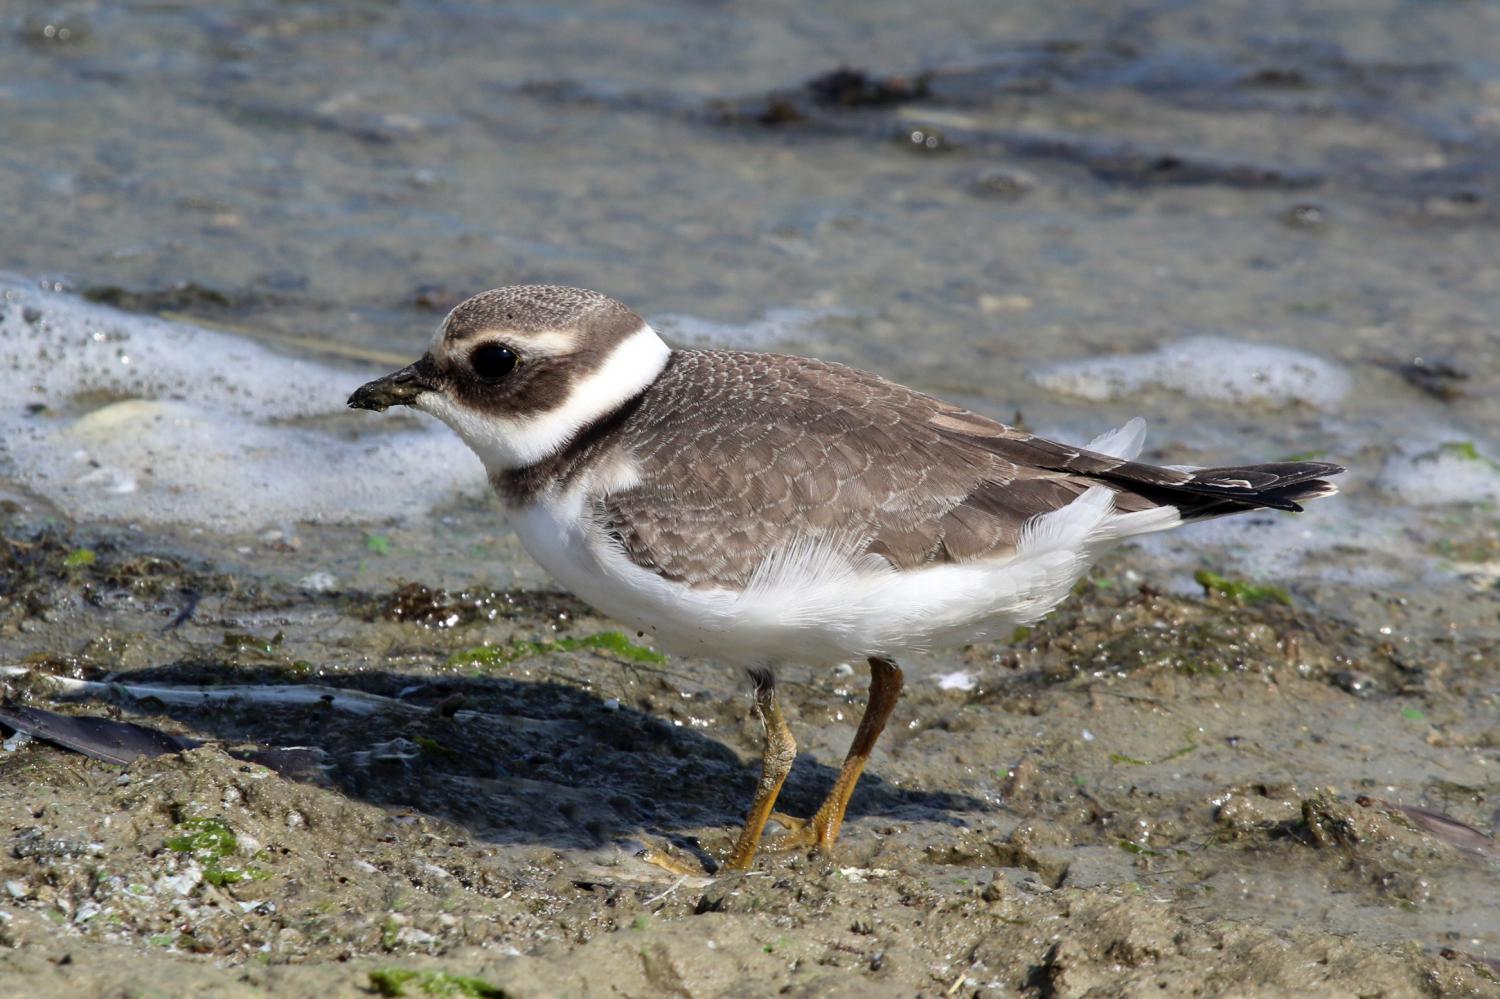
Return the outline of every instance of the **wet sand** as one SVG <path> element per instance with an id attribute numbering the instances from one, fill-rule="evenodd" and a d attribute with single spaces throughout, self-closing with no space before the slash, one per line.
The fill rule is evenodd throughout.
<path id="1" fill-rule="evenodd" d="M 1280 602 L 1163 596 L 1111 560 L 1052 618 L 1015 641 L 921 664 L 858 793 L 835 858 L 768 852 L 748 875 L 677 880 L 638 858 L 643 842 L 672 842 L 687 858 L 724 856 L 757 772 L 759 739 L 739 676 L 709 665 L 654 658 L 632 644 L 563 653 L 516 645 L 606 634 L 609 625 L 560 593 L 307 592 L 263 582 L 248 586 L 185 560 L 104 544 L 84 566 L 68 536 L 7 536 L 11 602 L 1 629 L 12 657 L 35 671 L 9 683 L 22 702 L 132 720 L 212 744 L 118 768 L 36 742 L 0 757 L 0 813 L 12 844 L 0 867 L 7 898 L 0 968 L 38 992 L 359 994 L 371 971 L 393 968 L 477 976 L 511 995 L 950 994 L 1214 994 L 1243 988 L 1261 994 L 1470 995 L 1494 989 L 1494 969 L 1473 953 L 1494 945 L 1495 841 L 1406 814 L 1389 801 L 1429 799 L 1471 826 L 1489 824 L 1496 714 L 1471 710 L 1496 687 L 1494 645 L 1457 639 L 1408 648 Z M 809 812 L 830 781 L 862 700 L 862 676 L 788 670 L 782 687 L 803 751 L 782 800 L 791 811 Z M 311 683 L 383 696 L 367 714 L 324 703 L 175 705 L 119 690 L 82 700 L 55 693 L 37 673 L 164 687 Z M 317 748 L 267 767 L 229 754 L 291 745 Z"/>

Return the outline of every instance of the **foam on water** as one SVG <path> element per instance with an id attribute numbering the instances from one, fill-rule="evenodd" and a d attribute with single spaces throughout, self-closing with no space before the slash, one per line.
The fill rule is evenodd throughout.
<path id="1" fill-rule="evenodd" d="M 131 315 L 40 289 L 20 278 L 0 276 L 0 473 L 77 518 L 103 518 L 145 524 L 182 524 L 239 532 L 289 522 L 360 523 L 420 513 L 459 492 L 481 495 L 485 487 L 481 466 L 456 437 L 436 424 L 414 427 L 409 420 L 371 420 L 368 436 L 355 437 L 317 419 L 344 413 L 346 395 L 364 379 L 360 373 L 279 354 L 248 340 L 184 324 Z"/>
<path id="2" fill-rule="evenodd" d="M 1111 400 L 1153 389 L 1180 393 L 1192 398 L 1239 403 L 1282 405 L 1300 402 L 1323 409 L 1333 409 L 1353 386 L 1351 376 L 1344 368 L 1323 358 L 1295 349 L 1218 337 L 1202 336 L 1184 339 L 1146 353 L 1097 357 L 1045 365 L 1029 373 L 1032 381 L 1046 389 L 1094 400 Z"/>
<path id="3" fill-rule="evenodd" d="M 453 434 L 433 420 L 402 414 L 348 416 L 343 403 L 349 392 L 371 374 L 277 353 L 241 337 L 103 308 L 0 274 L 0 497 L 11 487 L 43 497 L 73 517 L 249 532 L 296 522 L 363 523 L 419 516 L 460 494 L 480 496 L 487 490 L 479 463 Z M 1432 554 L 1434 543 L 1452 535 L 1452 505 L 1500 501 L 1500 445 L 1449 425 L 1430 425 L 1379 441 L 1378 474 L 1367 461 L 1341 480 L 1349 494 L 1312 504 L 1304 514 L 1254 513 L 1196 525 L 1138 542 L 1174 568 L 1208 563 L 1256 579 L 1318 578 L 1367 584 L 1437 581 L 1461 572 Z M 1130 358 L 1101 359 L 1045 368 L 1037 380 L 1086 394 L 1126 391 L 1122 386 L 1162 385 L 1203 394 L 1214 388 L 1226 399 L 1308 400 L 1327 406 L 1344 392 L 1349 376 L 1339 367 L 1291 350 L 1201 339 Z M 758 343 L 762 337 L 800 335 L 826 313 L 774 309 L 752 324 L 735 328 L 680 316 L 657 321 L 680 339 L 735 344 Z M 1133 451 L 1141 428 L 1133 423 L 1099 445 Z M 1335 453 L 1357 455 L 1367 445 L 1350 438 Z M 1180 581 L 1192 589 L 1190 571 Z"/>
<path id="4" fill-rule="evenodd" d="M 1426 575 L 1429 571 L 1413 551 L 1405 520 L 1393 511 L 1378 509 L 1345 495 L 1312 503 L 1301 513 L 1257 511 L 1189 524 L 1175 531 L 1136 539 L 1141 548 L 1173 564 L 1191 566 L 1208 563 L 1234 575 L 1260 581 L 1280 581 L 1307 578 L 1371 585 L 1380 585 Z M 1185 592 L 1199 591 L 1186 571 L 1177 588 Z"/>
<path id="5" fill-rule="evenodd" d="M 1407 503 L 1419 506 L 1434 506 L 1469 503 L 1500 502 L 1500 461 L 1495 460 L 1493 449 L 1456 431 L 1449 433 L 1433 432 L 1418 440 L 1404 442 L 1398 451 L 1388 456 L 1376 480 L 1376 486 Z"/>
<path id="6" fill-rule="evenodd" d="M 1343 494 L 1314 502 L 1299 514 L 1257 511 L 1191 524 L 1173 532 L 1138 539 L 1140 547 L 1172 564 L 1225 566 L 1235 574 L 1266 581 L 1310 579 L 1400 590 L 1467 581 L 1465 585 L 1491 586 L 1496 567 L 1478 564 L 1492 534 L 1492 517 L 1473 514 L 1500 500 L 1500 463 L 1490 457 L 1494 449 L 1443 426 L 1427 427 L 1413 437 L 1387 442 L 1385 459 L 1377 474 L 1354 465 L 1339 481 Z M 1196 589 L 1187 573 L 1178 581 L 1183 591 Z"/>

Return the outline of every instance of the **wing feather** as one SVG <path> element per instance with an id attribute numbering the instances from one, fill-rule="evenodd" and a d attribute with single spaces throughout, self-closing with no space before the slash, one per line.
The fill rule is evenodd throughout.
<path id="1" fill-rule="evenodd" d="M 620 444 L 640 472 L 632 485 L 595 499 L 598 521 L 636 563 L 694 586 L 745 587 L 763 565 L 805 545 L 852 560 L 876 555 L 897 569 L 1007 556 L 1036 518 L 1069 505 L 1097 484 L 1108 487 L 1121 514 L 1173 505 L 1187 518 L 1261 507 L 1298 510 L 1297 501 L 1333 491 L 1324 477 L 1342 470 L 1327 463 L 1296 462 L 1197 470 L 1163 468 L 1040 438 L 861 371 L 811 359 L 739 352 L 680 351 L 619 432 Z M 1137 453 L 1145 426 L 1135 421 L 1098 442 L 1120 456 Z"/>

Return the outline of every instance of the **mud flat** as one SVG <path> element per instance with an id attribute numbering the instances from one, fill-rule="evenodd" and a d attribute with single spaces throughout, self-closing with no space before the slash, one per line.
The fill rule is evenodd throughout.
<path id="1" fill-rule="evenodd" d="M 41 741 L 12 740 L 1 757 L 0 974 L 30 994 L 280 994 L 665 995 L 1012 995 L 1287 993 L 1450 996 L 1496 994 L 1494 901 L 1500 852 L 1492 838 L 1498 650 L 1460 637 L 1413 642 L 1328 619 L 1269 588 L 1213 587 L 1197 597 L 1159 594 L 1118 559 L 1100 568 L 1056 616 L 1013 641 L 918 665 L 895 724 L 856 799 L 836 857 L 768 854 L 749 875 L 676 880 L 635 857 L 645 836 L 709 859 L 724 852 L 755 773 L 757 738 L 739 677 L 707 664 L 659 657 L 567 597 L 538 591 L 316 591 L 224 573 L 164 541 L 27 526 L 14 516 L 3 537 L 4 621 L 10 704 L 123 720 L 206 742 L 200 748 L 112 766 Z M 863 694 L 857 676 L 791 672 L 784 690 L 805 750 L 785 793 L 789 808 L 809 811 L 830 779 Z M 311 685 L 329 694 L 300 700 L 277 694 Z M 247 683 L 261 693 L 214 694 Z"/>

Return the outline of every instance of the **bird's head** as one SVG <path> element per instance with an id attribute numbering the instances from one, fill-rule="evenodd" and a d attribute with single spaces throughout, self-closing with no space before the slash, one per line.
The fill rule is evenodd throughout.
<path id="1" fill-rule="evenodd" d="M 605 416 L 645 390 L 666 366 L 671 350 L 647 323 L 621 303 L 597 292 L 565 287 L 528 285 L 502 288 L 476 295 L 454 308 L 437 330 L 426 353 L 413 364 L 359 387 L 347 401 L 351 408 L 383 411 L 394 405 L 406 405 L 435 416 L 452 427 L 479 456 L 491 474 L 526 467 L 559 450 L 583 428 Z"/>

